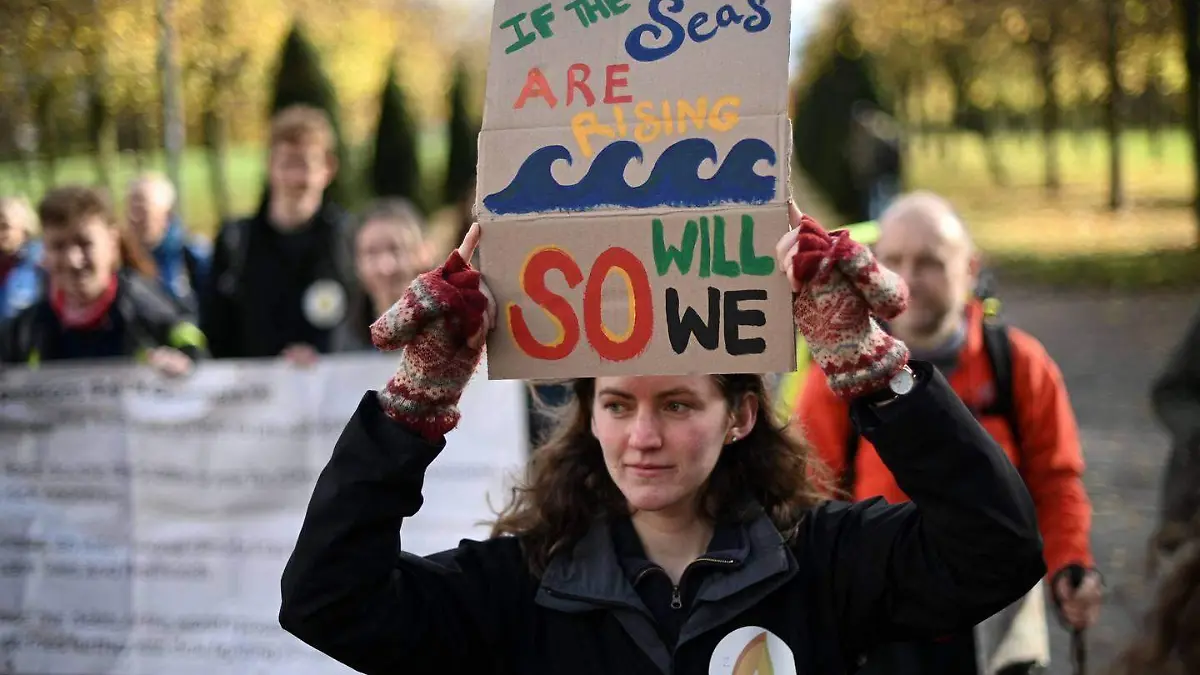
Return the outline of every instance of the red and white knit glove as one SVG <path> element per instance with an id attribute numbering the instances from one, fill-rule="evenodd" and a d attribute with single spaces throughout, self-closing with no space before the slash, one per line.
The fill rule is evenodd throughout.
<path id="1" fill-rule="evenodd" d="M 792 282 L 794 317 L 812 355 L 826 377 L 831 390 L 843 399 L 851 399 L 876 392 L 886 387 L 890 379 L 907 364 L 909 354 L 907 346 L 881 329 L 874 317 L 886 320 L 899 315 L 907 306 L 908 288 L 898 275 L 880 266 L 869 249 L 851 239 L 847 231 L 827 232 L 811 217 L 802 214 L 791 204 L 793 229 L 780 243 L 785 260 L 783 266 Z"/>
<path id="2" fill-rule="evenodd" d="M 457 404 L 481 357 L 484 345 L 470 346 L 467 341 L 479 332 L 485 323 L 487 299 L 480 287 L 481 275 L 455 249 L 443 265 L 416 278 L 398 301 L 371 325 L 372 343 L 382 351 L 401 350 L 399 367 L 378 397 L 386 414 L 432 442 L 436 442 L 457 425 L 460 415 Z"/>

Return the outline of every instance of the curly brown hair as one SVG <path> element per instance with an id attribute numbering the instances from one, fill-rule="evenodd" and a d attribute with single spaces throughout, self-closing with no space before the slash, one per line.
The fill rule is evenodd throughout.
<path id="1" fill-rule="evenodd" d="M 526 559 L 534 574 L 540 575 L 554 555 L 575 546 L 596 520 L 629 513 L 627 502 L 607 472 L 599 442 L 590 431 L 596 379 L 588 378 L 571 381 L 572 397 L 557 413 L 557 421 L 546 441 L 532 453 L 523 482 L 512 489 L 512 498 L 493 525 L 492 536 L 513 535 L 520 537 Z M 751 432 L 723 451 L 699 498 L 704 515 L 715 522 L 744 522 L 755 516 L 760 505 L 786 539 L 793 539 L 805 512 L 826 498 L 818 486 L 827 474 L 807 445 L 790 433 L 788 426 L 773 419 L 769 395 L 761 375 L 712 375 L 731 410 L 749 395 L 759 400 L 758 414 Z"/>
<path id="2" fill-rule="evenodd" d="M 1160 582 L 1154 603 L 1147 615 L 1143 631 L 1115 660 L 1111 675 L 1188 675 L 1200 672 L 1200 537 L 1200 533 L 1191 533 L 1189 541 L 1179 544 L 1174 553 L 1169 569 Z"/>

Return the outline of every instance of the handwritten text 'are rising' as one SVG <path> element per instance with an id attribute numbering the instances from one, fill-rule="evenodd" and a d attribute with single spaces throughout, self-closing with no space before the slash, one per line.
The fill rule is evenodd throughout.
<path id="1" fill-rule="evenodd" d="M 746 0 L 744 5 L 724 4 L 712 14 L 705 11 L 689 12 L 684 0 L 651 0 L 647 6 L 651 21 L 634 27 L 624 41 L 626 53 L 637 62 L 651 62 L 666 58 L 680 50 L 686 41 L 702 43 L 714 38 L 724 28 L 739 24 L 747 33 L 758 33 L 768 28 L 773 20 L 765 0 Z M 527 12 L 522 12 L 504 20 L 499 27 L 514 31 L 515 39 L 504 51 L 509 54 L 519 51 L 541 39 L 554 37 L 553 23 L 557 17 L 553 4 L 547 3 Z M 562 8 L 585 28 L 622 14 L 631 9 L 630 0 L 570 0 Z"/>
<path id="2" fill-rule="evenodd" d="M 632 96 L 619 92 L 629 84 L 625 75 L 629 70 L 629 64 L 613 64 L 606 67 L 603 85 L 604 96 L 601 100 L 589 81 L 593 70 L 586 64 L 576 63 L 567 68 L 563 106 L 570 107 L 580 100 L 589 109 L 599 101 L 612 107 L 604 122 L 594 110 L 581 111 L 572 118 L 571 127 L 575 140 L 585 157 L 593 154 L 590 137 L 598 136 L 612 140 L 632 137 L 639 143 L 650 143 L 661 136 L 684 135 L 689 131 L 689 122 L 696 131 L 728 132 L 739 123 L 741 99 L 735 96 L 722 96 L 711 102 L 708 97 L 700 96 L 695 101 L 679 100 L 673 104 L 669 101 L 640 101 L 633 105 L 631 111 L 622 105 L 634 102 Z M 553 110 L 561 101 L 541 68 L 534 67 L 528 72 L 525 83 L 514 104 L 514 109 L 523 109 L 536 98 Z"/>

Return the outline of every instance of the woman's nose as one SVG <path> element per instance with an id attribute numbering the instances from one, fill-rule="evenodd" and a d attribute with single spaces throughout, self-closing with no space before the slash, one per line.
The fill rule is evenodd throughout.
<path id="1" fill-rule="evenodd" d="M 632 424 L 629 442 L 631 446 L 640 449 L 650 449 L 659 447 L 661 443 L 661 433 L 657 416 L 650 411 L 639 411 Z"/>

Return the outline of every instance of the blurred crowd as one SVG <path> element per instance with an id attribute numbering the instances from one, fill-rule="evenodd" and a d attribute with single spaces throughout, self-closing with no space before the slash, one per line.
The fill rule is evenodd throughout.
<path id="1" fill-rule="evenodd" d="M 121 217 L 106 193 L 84 185 L 62 185 L 48 192 L 36 206 L 18 198 L 0 198 L 0 362 L 35 366 L 44 361 L 122 358 L 145 362 L 172 376 L 187 373 L 198 359 L 281 357 L 300 364 L 312 363 L 318 355 L 372 349 L 368 326 L 399 297 L 411 280 L 442 254 L 418 210 L 405 199 L 383 199 L 370 204 L 357 215 L 326 198 L 326 189 L 338 171 L 335 133 L 324 111 L 299 104 L 280 111 L 271 122 L 266 192 L 257 212 L 223 223 L 211 241 L 198 236 L 178 214 L 175 188 L 166 177 L 149 172 L 129 182 Z"/>

